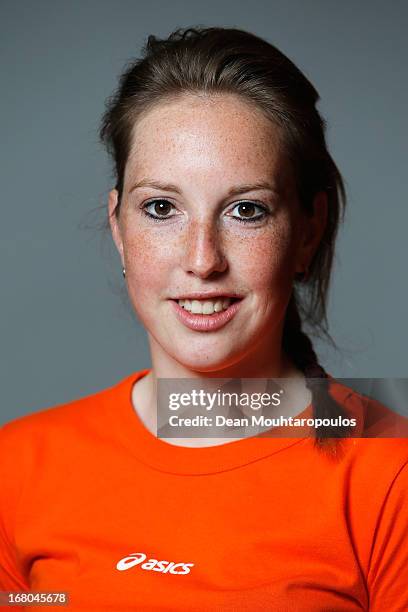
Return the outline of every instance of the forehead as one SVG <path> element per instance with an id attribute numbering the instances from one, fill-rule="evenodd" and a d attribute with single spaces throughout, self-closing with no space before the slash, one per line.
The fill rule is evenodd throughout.
<path id="1" fill-rule="evenodd" d="M 193 94 L 184 94 L 176 98 L 161 101 L 139 118 L 133 128 L 131 149 L 126 168 L 126 175 L 131 177 L 161 173 L 195 174 L 216 179 L 221 176 L 226 180 L 257 180 L 265 178 L 273 178 L 281 182 L 287 178 L 288 166 L 281 142 L 282 134 L 280 128 L 269 119 L 251 102 L 232 94 L 205 95 Z"/>

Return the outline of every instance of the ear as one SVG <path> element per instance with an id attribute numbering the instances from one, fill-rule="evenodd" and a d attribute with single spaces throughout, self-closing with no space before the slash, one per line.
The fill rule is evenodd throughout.
<path id="1" fill-rule="evenodd" d="M 302 272 L 309 266 L 320 243 L 327 223 L 328 205 L 327 192 L 321 191 L 315 195 L 313 203 L 313 211 L 312 215 L 304 215 L 303 230 L 300 242 L 298 255 L 296 272 Z"/>
<path id="2" fill-rule="evenodd" d="M 109 222 L 113 239 L 122 261 L 122 266 L 124 266 L 124 257 L 123 244 L 119 220 L 115 212 L 118 205 L 118 197 L 119 195 L 117 189 L 113 189 L 109 192 L 108 199 L 108 212 Z"/>

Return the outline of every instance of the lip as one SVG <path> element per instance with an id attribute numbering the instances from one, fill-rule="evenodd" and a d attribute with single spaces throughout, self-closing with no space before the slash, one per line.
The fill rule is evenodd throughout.
<path id="1" fill-rule="evenodd" d="M 197 331 L 202 331 L 206 332 L 215 331 L 225 326 L 230 321 L 231 321 L 238 311 L 243 300 L 241 299 L 234 302 L 225 310 L 221 312 L 209 315 L 201 314 L 194 314 L 184 309 L 178 304 L 177 300 L 171 299 L 170 301 L 180 322 L 190 329 Z"/>
<path id="2" fill-rule="evenodd" d="M 191 300 L 196 299 L 206 299 L 223 298 L 227 297 L 241 299 L 244 297 L 233 292 L 223 292 L 225 293 L 219 292 L 193 292 L 175 297 L 170 299 L 176 300 L 189 299 Z"/>

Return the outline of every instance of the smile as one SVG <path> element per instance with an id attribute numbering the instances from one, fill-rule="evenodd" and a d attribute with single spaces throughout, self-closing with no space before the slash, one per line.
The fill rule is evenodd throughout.
<path id="1" fill-rule="evenodd" d="M 212 314 L 216 312 L 222 312 L 223 310 L 227 310 L 230 305 L 234 300 L 234 298 L 226 297 L 221 297 L 216 299 L 182 299 L 178 300 L 178 304 L 186 310 L 195 314 L 204 314 L 208 315 Z"/>
<path id="2" fill-rule="evenodd" d="M 179 300 L 169 300 L 172 304 L 178 319 L 182 324 L 190 329 L 197 331 L 215 331 L 223 327 L 234 318 L 240 307 L 243 299 L 226 297 L 222 298 L 201 300 L 194 299 L 194 300 L 183 299 Z"/>

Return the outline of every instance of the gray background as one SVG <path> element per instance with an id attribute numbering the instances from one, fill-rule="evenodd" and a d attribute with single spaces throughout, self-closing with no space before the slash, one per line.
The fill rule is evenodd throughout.
<path id="1" fill-rule="evenodd" d="M 252 1 L 241 6 L 235 1 L 63 1 L 17 2 L 12 0 L 0 4 L 1 112 L 1 195 L 2 199 L 1 248 L 1 421 L 93 393 L 150 364 L 146 337 L 123 293 L 120 263 L 109 235 L 96 228 L 105 220 L 106 195 L 111 185 L 110 168 L 106 154 L 98 143 L 97 130 L 106 97 L 112 93 L 126 61 L 137 55 L 148 34 L 166 35 L 176 27 L 192 25 L 220 25 L 244 28 L 269 40 L 287 54 L 313 82 L 321 96 L 320 109 L 328 122 L 328 144 L 345 180 L 349 197 L 348 217 L 340 234 L 330 302 L 331 332 L 339 347 L 338 353 L 320 343 L 316 345 L 323 364 L 332 375 L 347 377 L 407 377 L 407 330 L 408 294 L 406 278 L 408 209 L 407 204 L 406 160 L 408 92 L 406 83 L 407 37 L 407 4 L 403 2 L 343 2 L 312 0 Z"/>

